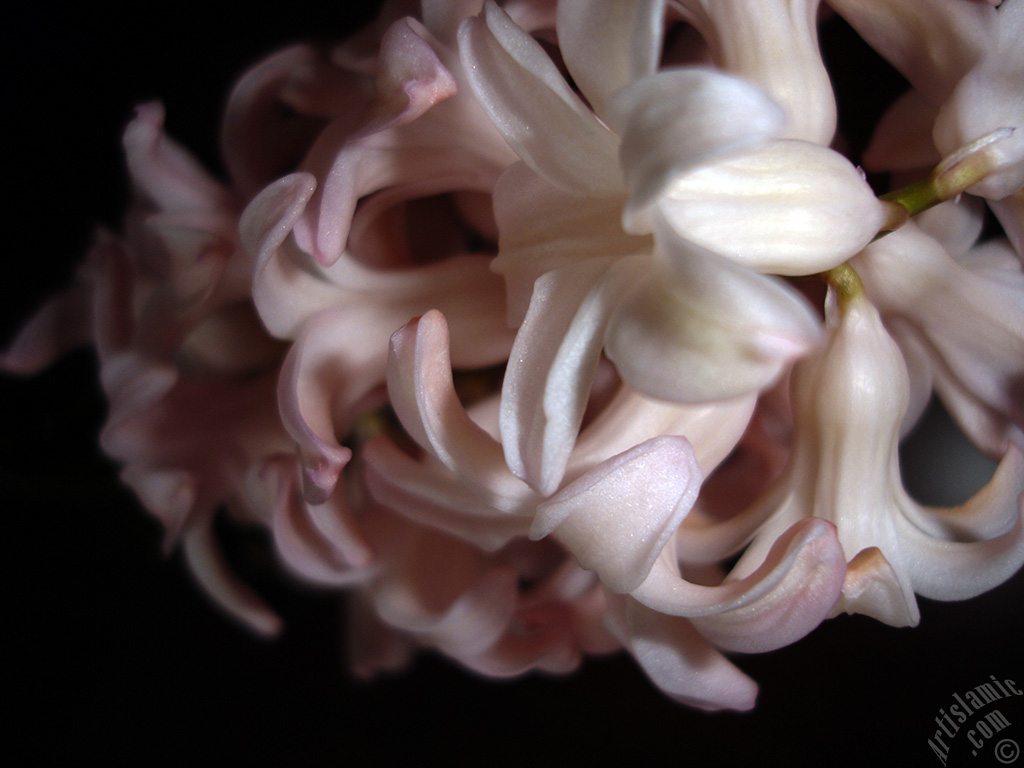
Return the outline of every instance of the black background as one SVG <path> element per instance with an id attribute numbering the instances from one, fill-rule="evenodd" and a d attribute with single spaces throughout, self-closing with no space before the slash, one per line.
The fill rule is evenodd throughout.
<path id="1" fill-rule="evenodd" d="M 345 672 L 341 598 L 295 585 L 262 559 L 262 540 L 225 530 L 242 568 L 285 619 L 288 629 L 275 643 L 255 639 L 216 612 L 187 577 L 180 555 L 161 557 L 158 526 L 143 513 L 94 444 L 104 410 L 91 354 L 83 350 L 33 380 L 0 379 L 3 443 L 0 468 L 7 568 L 5 698 L 13 707 L 9 744 L 38 757 L 75 761 L 91 757 L 110 764 L 334 765 L 507 765 L 628 761 L 633 764 L 744 765 L 756 758 L 800 767 L 862 763 L 938 765 L 927 746 L 939 708 L 992 674 L 1024 684 L 1020 661 L 1022 577 L 967 604 L 922 602 L 922 624 L 915 630 L 894 630 L 862 617 L 833 619 L 800 643 L 774 653 L 737 659 L 762 687 L 755 713 L 704 715 L 669 703 L 624 656 L 589 661 L 575 676 L 499 683 L 479 680 L 431 654 L 422 654 L 407 673 L 363 685 Z M 3 13 L 3 183 L 10 197 L 4 206 L 0 345 L 45 297 L 68 281 L 97 221 L 114 227 L 126 197 L 119 138 L 135 104 L 159 96 L 167 106 L 169 131 L 216 170 L 216 121 L 228 86 L 246 66 L 275 47 L 304 37 L 341 37 L 366 10 L 360 3 L 285 3 L 270 11 L 213 4 L 6 3 Z M 856 148 L 876 113 L 901 86 L 877 61 L 844 65 L 863 48 L 840 29 L 830 33 L 840 94 L 856 107 L 842 114 Z M 1024 713 L 1018 705 L 1012 731 L 1024 745 Z M 957 476 L 957 462 L 924 470 Z M 954 764 L 985 765 L 968 753 Z M 916 442 L 928 447 L 935 433 L 923 433 Z"/>

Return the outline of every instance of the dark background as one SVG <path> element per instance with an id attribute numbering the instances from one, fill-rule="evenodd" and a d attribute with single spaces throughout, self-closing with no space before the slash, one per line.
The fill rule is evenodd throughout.
<path id="1" fill-rule="evenodd" d="M 672 704 L 653 689 L 629 658 L 590 659 L 578 675 L 560 679 L 535 676 L 509 683 L 481 681 L 431 654 L 422 654 L 408 672 L 368 684 L 354 682 L 345 671 L 341 598 L 295 585 L 262 557 L 264 542 L 257 536 L 225 530 L 240 566 L 288 623 L 275 643 L 253 638 L 216 612 L 187 577 L 180 555 L 161 557 L 158 526 L 143 513 L 94 444 L 104 411 L 92 355 L 83 350 L 33 380 L 0 379 L 3 445 L 0 469 L 7 569 L 5 697 L 16 713 L 10 724 L 14 742 L 34 756 L 74 761 L 92 757 L 109 764 L 383 765 L 472 764 L 485 766 L 623 760 L 642 765 L 668 760 L 694 766 L 741 766 L 757 758 L 800 767 L 862 763 L 938 765 L 926 744 L 940 706 L 993 675 L 1022 683 L 1019 622 L 1024 577 L 966 604 L 922 602 L 922 624 L 915 630 L 894 630 L 862 617 L 830 620 L 808 638 L 780 652 L 738 659 L 739 665 L 762 685 L 756 712 L 707 716 Z M 3 210 L 1 345 L 45 297 L 68 281 L 98 221 L 114 227 L 126 198 L 119 138 L 135 104 L 159 96 L 167 106 L 169 132 L 216 169 L 216 123 L 228 86 L 243 69 L 273 48 L 305 37 L 340 37 L 368 12 L 360 3 L 287 3 L 270 12 L 211 3 L 143 6 L 135 3 L 8 2 L 3 11 L 3 182 L 11 198 Z M 828 33 L 842 99 L 856 106 L 842 115 L 855 147 L 901 83 L 839 27 Z M 915 487 L 932 488 L 932 478 L 959 478 L 966 469 L 960 460 L 917 460 Z M 935 447 L 944 433 L 941 419 L 917 436 L 914 449 Z M 1019 743 L 1024 744 L 1024 711 L 1004 708 Z M 985 765 L 988 753 L 949 764 Z"/>

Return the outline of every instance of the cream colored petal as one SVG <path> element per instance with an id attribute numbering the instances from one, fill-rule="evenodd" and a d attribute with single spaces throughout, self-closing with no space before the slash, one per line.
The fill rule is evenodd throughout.
<path id="1" fill-rule="evenodd" d="M 607 115 L 609 101 L 620 90 L 632 82 L 656 71 L 661 50 L 665 0 L 578 0 L 557 5 L 557 26 L 560 51 L 571 76 L 596 113 L 603 118 Z"/>
<path id="2" fill-rule="evenodd" d="M 658 203 L 660 211 L 679 236 L 728 259 L 762 272 L 786 275 L 806 275 L 828 270 L 855 255 L 874 238 L 889 217 L 886 205 L 877 199 L 861 173 L 839 153 L 807 142 L 782 140 L 768 142 L 682 175 L 666 188 Z"/>
<path id="3" fill-rule="evenodd" d="M 628 384 L 648 396 L 677 402 L 696 403 L 727 399 L 765 389 L 796 359 L 814 347 L 820 338 L 819 324 L 808 304 L 786 285 L 682 241 L 667 225 L 659 225 L 657 241 L 664 254 L 653 273 L 633 290 L 617 308 L 607 329 L 606 352 Z"/>
<path id="4" fill-rule="evenodd" d="M 817 38 L 819 0 L 680 0 L 678 4 L 708 43 L 718 66 L 761 87 L 786 112 L 786 125 L 779 137 L 805 140 L 826 146 L 831 143 L 836 123 L 836 106 L 830 80 L 822 61 Z"/>
<path id="5" fill-rule="evenodd" d="M 783 125 L 784 114 L 761 90 L 743 80 L 710 70 L 689 68 L 660 72 L 635 82 L 617 94 L 610 106 L 608 118 L 610 124 L 622 139 L 619 155 L 630 198 L 623 216 L 623 226 L 630 233 L 645 234 L 651 229 L 649 209 L 682 176 L 694 169 L 760 143 L 777 134 Z"/>

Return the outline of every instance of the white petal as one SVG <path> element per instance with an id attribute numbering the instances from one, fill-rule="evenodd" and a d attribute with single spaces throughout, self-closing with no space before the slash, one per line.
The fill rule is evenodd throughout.
<path id="1" fill-rule="evenodd" d="M 925 597 L 940 600 L 961 600 L 974 597 L 999 585 L 1011 578 L 1024 564 L 1024 496 L 1019 499 L 1015 525 L 1012 530 L 1001 536 L 989 540 L 970 542 L 950 542 L 934 538 L 926 534 L 904 518 L 898 518 L 901 525 L 901 543 L 915 591 Z"/>
<path id="2" fill-rule="evenodd" d="M 787 275 L 803 275 L 826 271 L 855 255 L 874 238 L 888 218 L 887 205 L 877 199 L 860 172 L 837 152 L 804 141 L 772 141 L 695 170 L 673 181 L 658 202 L 662 213 L 679 235 L 713 252 L 759 271 Z"/>
<path id="3" fill-rule="evenodd" d="M 871 297 L 886 313 L 904 318 L 914 325 L 938 358 L 936 376 L 947 370 L 967 392 L 1020 428 L 1024 426 L 1024 408 L 1020 396 L 1024 373 L 1024 282 L 988 279 L 953 259 L 935 240 L 910 224 L 869 246 L 855 262 Z"/>
<path id="4" fill-rule="evenodd" d="M 786 127 L 779 137 L 805 140 L 827 146 L 831 142 L 836 122 L 836 107 L 830 81 L 819 52 L 817 30 L 819 0 L 681 0 L 680 5 L 687 10 L 687 17 L 699 30 L 712 49 L 716 63 L 725 70 L 757 84 L 786 111 Z"/>
<path id="5" fill-rule="evenodd" d="M 622 138 L 619 154 L 630 197 L 623 219 L 626 231 L 641 234 L 651 230 L 646 210 L 682 175 L 713 160 L 757 144 L 777 134 L 784 122 L 784 114 L 761 90 L 743 80 L 709 70 L 687 69 L 658 73 L 631 84 L 615 97 L 610 106 L 609 122 Z"/>
<path id="6" fill-rule="evenodd" d="M 726 399 L 765 389 L 797 358 L 815 346 L 820 338 L 819 324 L 808 304 L 787 286 L 771 277 L 761 275 L 680 240 L 667 226 L 661 225 L 657 233 L 658 247 L 667 253 L 652 274 L 618 306 L 609 325 L 605 350 L 627 383 L 649 396 L 672 401 L 697 403 Z"/>
<path id="7" fill-rule="evenodd" d="M 548 273 L 538 280 L 529 311 L 513 346 L 503 386 L 501 420 L 502 441 L 509 467 L 543 495 L 550 495 L 558 487 L 579 428 L 604 340 L 605 328 L 615 304 L 633 278 L 636 267 L 631 261 L 620 261 L 612 267 L 607 260 L 594 259 Z"/>
<path id="8" fill-rule="evenodd" d="M 968 188 L 970 193 L 999 200 L 1021 189 L 1024 185 L 1024 100 L 1024 62 L 1018 62 L 1015 70 L 1002 70 L 1000 61 L 992 67 L 980 66 L 965 76 L 937 116 L 934 131 L 935 145 L 943 155 L 951 155 L 959 149 L 998 130 L 1008 128 L 1012 129 L 1012 134 L 987 146 L 983 151 L 984 160 L 990 169 L 988 175 L 981 181 Z"/>

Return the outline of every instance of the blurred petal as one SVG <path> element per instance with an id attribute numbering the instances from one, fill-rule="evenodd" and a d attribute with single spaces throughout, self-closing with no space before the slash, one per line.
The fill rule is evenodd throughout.
<path id="1" fill-rule="evenodd" d="M 617 611 L 621 618 L 612 614 L 613 630 L 658 688 L 678 702 L 710 711 L 729 709 L 743 711 L 753 709 L 757 692 L 756 684 L 734 666 L 699 634 L 689 621 L 655 612 L 632 600 L 626 600 L 624 606 Z"/>
<path id="2" fill-rule="evenodd" d="M 642 234 L 651 230 L 646 210 L 681 177 L 693 170 L 743 149 L 754 146 L 776 135 L 783 125 L 784 114 L 761 90 L 743 80 L 710 70 L 687 69 L 658 73 L 633 83 L 617 95 L 610 106 L 609 122 L 622 138 L 619 155 L 630 196 L 623 218 L 624 228 L 631 233 Z"/>
<path id="3" fill-rule="evenodd" d="M 938 108 L 926 100 L 918 90 L 910 89 L 897 99 L 882 116 L 873 132 L 870 143 L 863 153 L 864 168 L 874 172 L 889 171 L 918 171 L 922 169 L 931 169 L 941 161 L 942 156 L 935 147 L 931 136 Z"/>
<path id="4" fill-rule="evenodd" d="M 139 106 L 135 118 L 126 129 L 123 140 L 129 172 L 136 188 L 161 210 L 170 211 L 231 208 L 230 194 L 206 172 L 196 160 L 163 132 L 164 111 L 161 105 L 155 102 Z"/>
<path id="5" fill-rule="evenodd" d="M 199 523 L 184 536 L 184 550 L 190 569 L 208 595 L 230 615 L 261 635 L 272 636 L 278 634 L 282 627 L 281 621 L 265 603 L 231 571 L 216 541 L 211 519 Z"/>
<path id="6" fill-rule="evenodd" d="M 985 53 L 994 41 L 996 10 L 989 5 L 979 2 L 964 2 L 960 0 L 902 0 L 898 3 L 887 0 L 829 0 L 829 5 L 841 15 L 866 41 L 898 70 L 933 104 L 941 104 L 959 81 Z"/>
<path id="7" fill-rule="evenodd" d="M 571 76 L 598 116 L 606 118 L 610 99 L 620 90 L 632 82 L 656 71 L 661 45 L 665 0 L 578 0 L 570 3 L 558 3 L 557 20 L 559 49 Z"/>

